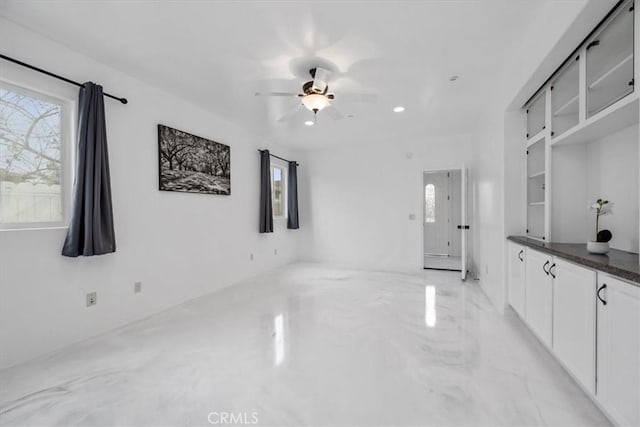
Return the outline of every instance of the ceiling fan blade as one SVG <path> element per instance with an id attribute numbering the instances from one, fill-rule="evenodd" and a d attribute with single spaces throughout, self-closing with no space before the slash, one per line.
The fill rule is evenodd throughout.
<path id="1" fill-rule="evenodd" d="M 288 111 L 281 117 L 276 121 L 281 122 L 285 122 L 292 118 L 296 113 L 302 109 L 300 108 L 303 104 L 297 104 L 297 105 Z"/>
<path id="2" fill-rule="evenodd" d="M 314 79 L 312 85 L 312 89 L 319 93 L 324 93 L 327 88 L 330 75 L 330 71 L 322 68 L 316 67 L 314 72 L 312 73 Z"/>
<path id="3" fill-rule="evenodd" d="M 254 96 L 266 96 L 287 97 L 291 97 L 298 96 L 298 93 L 290 92 L 256 92 Z"/>
<path id="4" fill-rule="evenodd" d="M 335 106 L 331 105 L 330 105 L 322 111 L 327 111 L 327 114 L 331 119 L 336 120 L 340 120 L 345 117 L 344 116 Z"/>
<path id="5" fill-rule="evenodd" d="M 352 102 L 369 103 L 376 103 L 378 98 L 376 94 L 356 93 L 343 93 L 341 92 L 337 94 L 337 98 L 341 100 Z"/>

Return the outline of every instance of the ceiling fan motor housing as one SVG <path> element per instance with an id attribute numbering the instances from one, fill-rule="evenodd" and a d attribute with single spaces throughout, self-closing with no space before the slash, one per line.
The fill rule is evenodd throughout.
<path id="1" fill-rule="evenodd" d="M 316 94 L 326 95 L 328 91 L 328 85 L 326 85 L 324 91 L 319 91 L 313 87 L 314 81 L 309 81 L 305 83 L 304 83 L 302 88 L 305 95 Z"/>

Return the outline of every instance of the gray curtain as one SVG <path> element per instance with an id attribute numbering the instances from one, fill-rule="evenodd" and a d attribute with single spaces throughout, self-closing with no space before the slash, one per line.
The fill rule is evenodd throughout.
<path id="1" fill-rule="evenodd" d="M 273 224 L 272 201 L 270 167 L 270 154 L 268 150 L 261 150 L 260 155 L 260 195 L 259 218 L 259 233 L 269 233 L 273 232 Z"/>
<path id="2" fill-rule="evenodd" d="M 77 151 L 73 195 L 72 216 L 62 251 L 62 255 L 70 257 L 99 255 L 115 252 L 116 247 L 112 209 L 112 205 L 103 93 L 102 86 L 87 81 L 80 90 L 79 103 Z"/>
<path id="3" fill-rule="evenodd" d="M 294 161 L 290 161 L 288 167 L 288 189 L 287 193 L 288 197 L 288 210 L 287 229 L 299 229 L 298 200 L 297 167 L 297 163 Z"/>

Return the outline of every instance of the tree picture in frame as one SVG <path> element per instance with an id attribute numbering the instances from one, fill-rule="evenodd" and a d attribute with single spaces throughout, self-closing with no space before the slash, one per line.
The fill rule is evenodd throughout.
<path id="1" fill-rule="evenodd" d="M 223 144 L 163 125 L 158 124 L 159 171 L 159 189 L 163 191 L 171 191 L 210 194 L 230 195 L 231 191 L 230 180 L 230 147 Z"/>

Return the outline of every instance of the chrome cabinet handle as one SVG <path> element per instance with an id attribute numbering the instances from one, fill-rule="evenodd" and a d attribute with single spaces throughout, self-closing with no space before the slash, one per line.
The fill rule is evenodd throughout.
<path id="1" fill-rule="evenodd" d="M 521 250 L 518 255 L 518 259 L 519 258 L 521 262 L 524 262 L 524 258 L 523 260 L 522 256 L 524 252 L 524 250 Z"/>
<path id="2" fill-rule="evenodd" d="M 543 270 L 547 276 L 550 274 L 548 270 L 545 267 L 551 262 L 547 260 L 545 264 L 544 264 L 542 268 L 543 268 Z"/>
<path id="3" fill-rule="evenodd" d="M 606 305 L 607 303 L 601 296 L 601 291 L 602 291 L 608 287 L 606 286 L 608 285 L 604 284 L 598 289 L 597 294 L 597 298 L 604 304 L 602 305 Z"/>
<path id="4" fill-rule="evenodd" d="M 552 271 L 552 269 L 556 267 L 556 264 L 555 263 L 553 264 L 549 267 L 549 273 L 555 280 L 556 276 Z"/>

